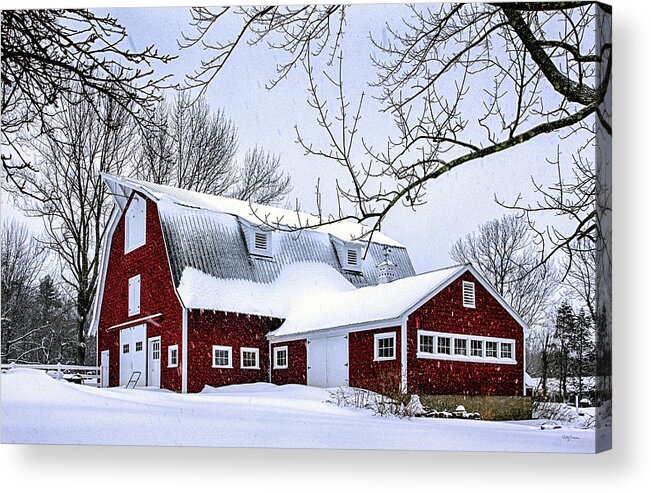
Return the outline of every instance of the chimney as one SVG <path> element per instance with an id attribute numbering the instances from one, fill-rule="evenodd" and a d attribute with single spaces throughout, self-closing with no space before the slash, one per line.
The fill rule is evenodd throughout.
<path id="1" fill-rule="evenodd" d="M 397 275 L 397 271 L 396 264 L 390 260 L 389 255 L 391 251 L 390 247 L 386 246 L 383 249 L 384 257 L 383 261 L 376 266 L 378 275 L 378 284 L 387 284 L 391 282 L 396 279 Z"/>

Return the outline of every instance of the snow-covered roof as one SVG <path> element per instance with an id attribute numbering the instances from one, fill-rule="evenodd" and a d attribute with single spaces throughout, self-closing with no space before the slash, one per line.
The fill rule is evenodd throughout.
<path id="1" fill-rule="evenodd" d="M 278 329 L 270 334 L 274 337 L 282 337 L 322 330 L 398 319 L 421 301 L 432 296 L 437 290 L 445 286 L 470 267 L 466 265 L 457 265 L 394 281 L 390 283 L 360 288 L 353 291 L 347 290 L 318 294 L 308 299 L 304 298 L 290 306 L 284 322 Z"/>
<path id="2" fill-rule="evenodd" d="M 278 217 L 291 217 L 294 212 L 271 207 L 261 206 L 229 198 L 219 197 L 141 181 L 103 174 L 118 203 L 122 208 L 133 190 L 144 194 L 157 203 L 158 210 L 175 286 L 180 287 L 185 271 L 197 270 L 214 279 L 248 281 L 254 283 L 274 283 L 286 268 L 296 263 L 319 263 L 339 273 L 340 277 L 357 287 L 377 284 L 377 266 L 385 257 L 385 244 L 390 246 L 389 258 L 397 265 L 397 278 L 412 276 L 415 272 L 406 249 L 383 235 L 374 235 L 371 244 L 363 245 L 359 271 L 344 268 L 342 264 L 342 252 L 340 246 L 353 233 L 362 231 L 359 225 L 352 223 L 336 227 L 327 227 L 297 231 L 272 231 L 273 257 L 266 258 L 250 254 L 246 234 L 247 228 L 261 226 L 252 210 L 265 214 L 269 218 L 272 211 Z"/>
<path id="3" fill-rule="evenodd" d="M 270 206 L 256 204 L 232 198 L 191 191 L 179 188 L 147 182 L 125 177 L 118 177 L 103 172 L 104 179 L 114 183 L 143 193 L 158 201 L 165 200 L 171 203 L 188 207 L 228 214 L 241 218 L 253 224 L 263 226 L 272 225 L 280 229 L 303 229 L 315 226 L 315 230 L 329 234 L 344 241 L 368 240 L 371 231 L 367 226 L 351 221 L 342 221 L 328 225 L 316 226 L 319 222 L 315 216 L 302 212 Z M 380 244 L 405 248 L 400 243 L 379 232 L 373 232 L 372 241 Z"/>

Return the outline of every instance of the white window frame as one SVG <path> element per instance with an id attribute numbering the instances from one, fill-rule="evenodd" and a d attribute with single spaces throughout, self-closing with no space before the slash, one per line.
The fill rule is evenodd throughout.
<path id="1" fill-rule="evenodd" d="M 147 203 L 146 199 L 136 194 L 135 193 L 126 211 L 125 216 L 125 238 L 124 236 L 125 254 L 129 253 L 146 244 L 146 231 Z M 132 244 L 131 242 L 132 232 L 134 227 L 142 227 L 142 238 L 138 241 Z M 132 217 L 132 208 L 142 203 L 142 216 L 138 218 L 138 213 L 134 213 Z M 140 220 L 136 225 L 132 222 L 136 219 Z"/>
<path id="2" fill-rule="evenodd" d="M 259 361 L 259 348 L 241 347 L 240 350 L 240 369 L 253 369 L 257 370 L 260 369 Z M 244 366 L 244 352 L 255 353 L 255 366 Z"/>
<path id="3" fill-rule="evenodd" d="M 500 350 L 500 341 L 490 340 L 488 340 L 484 342 L 484 357 L 486 358 L 493 359 L 497 359 L 499 358 Z M 495 355 L 493 356 L 489 356 L 488 353 L 489 352 L 488 347 L 489 344 L 495 344 L 494 349 Z"/>
<path id="4" fill-rule="evenodd" d="M 273 348 L 273 357 L 274 369 L 288 369 L 289 357 L 288 346 L 278 346 Z M 285 365 L 278 365 L 278 353 L 283 351 L 285 352 Z"/>
<path id="5" fill-rule="evenodd" d="M 167 367 L 170 368 L 177 368 L 178 366 L 178 360 L 179 356 L 178 345 L 170 345 L 172 346 L 168 346 L 168 363 Z M 175 354 L 176 363 L 175 361 L 175 364 L 172 360 L 172 355 Z"/>
<path id="6" fill-rule="evenodd" d="M 214 345 L 212 347 L 212 368 L 233 368 L 232 351 L 232 346 Z M 220 365 L 216 364 L 215 352 L 216 350 L 227 351 L 228 355 L 228 363 L 225 365 Z"/>
<path id="7" fill-rule="evenodd" d="M 514 352 L 513 345 L 511 342 L 507 341 L 501 341 L 499 344 L 499 358 L 502 359 L 513 359 Z M 510 357 L 506 357 L 502 356 L 502 346 L 505 346 L 503 345 L 508 345 L 510 349 L 509 350 L 509 351 L 511 355 Z"/>
<path id="8" fill-rule="evenodd" d="M 396 332 L 386 332 L 382 333 L 378 333 L 374 334 L 374 361 L 388 361 L 396 359 L 397 347 Z M 385 339 L 393 339 L 393 356 L 390 357 L 386 356 L 379 357 L 379 341 Z"/>
<path id="9" fill-rule="evenodd" d="M 464 308 L 476 308 L 476 300 L 475 283 L 468 281 L 462 281 L 462 302 Z M 469 293 L 471 294 L 472 298 L 472 303 L 466 301 L 466 290 L 469 289 Z"/>
<path id="10" fill-rule="evenodd" d="M 479 336 L 422 330 L 417 330 L 418 343 L 417 358 L 422 359 L 450 360 L 494 364 L 518 364 L 515 358 L 516 350 L 516 343 L 515 339 L 501 338 L 485 336 Z M 420 340 L 421 335 L 434 336 L 434 353 L 425 352 L 421 351 Z M 438 353 L 438 337 L 450 338 L 450 342 L 451 354 Z M 496 342 L 498 351 L 497 357 L 490 357 L 486 356 L 486 342 Z M 455 353 L 455 340 L 466 340 L 466 355 L 458 354 Z M 473 340 L 481 343 L 482 349 L 482 356 L 471 356 Z M 510 344 L 511 348 L 511 358 L 502 357 L 501 348 L 501 344 Z"/>
<path id="11" fill-rule="evenodd" d="M 432 355 L 436 353 L 436 336 L 432 333 L 426 331 L 418 330 L 417 333 L 418 344 L 417 355 Z M 432 351 L 423 351 L 421 343 L 421 336 L 432 337 Z"/>
<path id="12" fill-rule="evenodd" d="M 361 256 L 361 246 L 353 244 L 343 244 L 343 268 L 346 270 L 361 271 L 361 265 L 362 261 Z M 357 261 L 353 263 L 349 262 L 349 252 L 354 252 L 356 260 Z"/>
<path id="13" fill-rule="evenodd" d="M 131 316 L 140 314 L 141 308 L 141 274 L 129 278 L 128 283 L 128 316 Z"/>

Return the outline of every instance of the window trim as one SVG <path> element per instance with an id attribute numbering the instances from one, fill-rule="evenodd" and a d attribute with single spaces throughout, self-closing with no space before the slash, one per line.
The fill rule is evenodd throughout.
<path id="1" fill-rule="evenodd" d="M 127 254 L 145 245 L 146 244 L 147 228 L 147 202 L 145 198 L 134 193 L 125 214 L 124 241 L 124 253 Z M 129 242 L 129 234 L 131 227 L 131 222 L 129 214 L 133 205 L 142 201 L 143 206 L 142 223 L 143 236 L 142 234 L 142 240 L 132 245 Z"/>
<path id="2" fill-rule="evenodd" d="M 232 346 L 214 345 L 212 347 L 212 368 L 226 368 L 228 369 L 233 368 Z M 217 365 L 215 362 L 215 350 L 225 351 L 229 352 L 228 353 L 228 361 L 227 365 Z"/>
<path id="3" fill-rule="evenodd" d="M 240 369 L 255 370 L 260 370 L 260 365 L 259 348 L 241 347 L 240 350 Z M 244 352 L 250 352 L 255 354 L 255 366 L 244 366 Z"/>
<path id="4" fill-rule="evenodd" d="M 273 237 L 271 231 L 265 231 L 261 229 L 254 227 L 249 227 L 249 252 L 251 255 L 270 258 L 273 257 Z M 256 246 L 256 235 L 264 235 L 266 248 L 263 249 Z"/>
<path id="5" fill-rule="evenodd" d="M 128 279 L 128 316 L 132 316 L 137 315 L 141 313 L 141 285 L 142 287 L 141 279 L 141 275 L 139 274 Z M 132 288 L 132 282 L 137 286 L 137 306 L 132 306 L 132 300 L 135 305 L 135 292 Z M 132 295 L 134 295 L 134 299 L 132 299 Z M 137 279 L 137 283 L 135 282 Z"/>
<path id="6" fill-rule="evenodd" d="M 396 360 L 397 349 L 397 345 L 396 332 L 388 332 L 378 333 L 374 334 L 374 361 L 389 361 Z M 391 357 L 384 356 L 382 357 L 379 356 L 379 341 L 384 339 L 393 339 L 393 356 Z"/>
<path id="7" fill-rule="evenodd" d="M 462 281 L 462 303 L 464 308 L 476 308 L 476 288 L 474 282 L 466 281 Z M 472 299 L 472 304 L 466 302 L 466 288 L 471 289 Z"/>
<path id="8" fill-rule="evenodd" d="M 417 330 L 417 337 L 418 342 L 416 358 L 420 359 L 430 359 L 460 361 L 494 364 L 518 364 L 515 358 L 516 350 L 516 343 L 515 339 L 491 337 L 489 336 L 479 336 L 422 330 Z M 434 353 L 425 352 L 421 351 L 420 342 L 421 335 L 430 336 L 434 336 Z M 446 338 L 450 338 L 450 342 L 451 354 L 438 353 L 438 337 Z M 497 343 L 498 352 L 496 357 L 488 357 L 485 350 L 486 342 L 493 342 Z M 455 340 L 466 340 L 466 355 L 458 354 L 455 353 Z M 472 356 L 472 341 L 477 341 L 481 342 L 482 348 L 482 356 Z M 501 344 L 510 344 L 511 348 L 511 358 L 501 356 Z"/>
<path id="9" fill-rule="evenodd" d="M 273 369 L 287 369 L 289 365 L 289 358 L 288 345 L 282 346 L 277 346 L 273 348 Z M 278 365 L 278 352 L 284 351 L 286 355 L 285 360 L 285 365 Z"/>
<path id="10" fill-rule="evenodd" d="M 171 345 L 169 346 L 168 347 L 168 362 L 167 367 L 170 368 L 177 368 L 178 366 L 178 356 L 179 354 L 178 349 L 178 345 Z M 176 363 L 172 363 L 172 353 L 175 352 L 176 354 Z"/>

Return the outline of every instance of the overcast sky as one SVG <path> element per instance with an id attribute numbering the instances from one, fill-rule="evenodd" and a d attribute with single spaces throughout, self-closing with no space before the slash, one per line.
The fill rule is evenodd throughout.
<path id="1" fill-rule="evenodd" d="M 452 264 L 448 254 L 451 244 L 485 222 L 508 212 L 495 203 L 495 195 L 508 202 L 521 194 L 527 202 L 535 200 L 531 176 L 540 182 L 551 184 L 556 170 L 545 161 L 554 155 L 560 144 L 568 154 L 575 142 L 560 142 L 557 136 L 547 137 L 537 137 L 533 142 L 479 161 L 465 164 L 427 185 L 427 204 L 413 211 L 401 208 L 391 212 L 383 227 L 383 232 L 407 246 L 417 273 Z M 339 172 L 331 162 L 305 156 L 296 141 L 295 125 L 310 140 L 317 144 L 325 144 L 324 136 L 318 128 L 313 111 L 306 102 L 307 79 L 300 67 L 271 91 L 264 86 L 274 74 L 279 53 L 262 45 L 255 47 L 241 46 L 208 89 L 206 96 L 213 109 L 223 108 L 239 130 L 240 154 L 256 145 L 281 155 L 283 168 L 291 175 L 293 190 L 290 200 L 292 204 L 298 199 L 303 210 L 315 211 L 314 187 L 319 176 L 326 183 L 323 187 L 326 208 L 333 206 L 333 190 L 326 184 Z M 364 90 L 367 94 L 362 124 L 364 137 L 381 146 L 392 131 L 391 122 L 372 99 L 375 90 L 366 83 L 375 79 L 375 71 L 368 56 L 370 51 L 369 32 L 381 40 L 386 35 L 385 22 L 395 24 L 405 11 L 404 5 L 359 5 L 349 8 L 343 47 L 345 59 L 345 85 L 347 94 L 353 99 Z M 177 42 L 182 30 L 190 31 L 188 8 L 136 8 L 107 10 L 126 27 L 134 50 L 153 44 L 162 52 L 180 56 L 171 64 L 157 69 L 173 73 L 177 81 L 197 67 L 203 53 L 199 50 L 179 50 Z"/>

